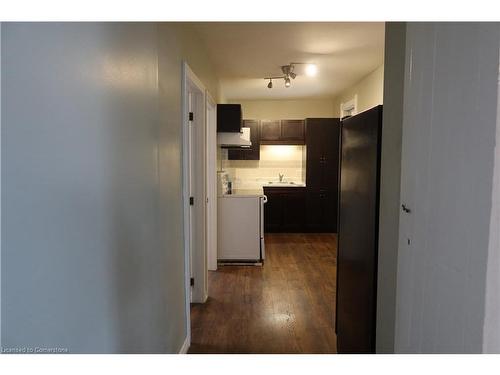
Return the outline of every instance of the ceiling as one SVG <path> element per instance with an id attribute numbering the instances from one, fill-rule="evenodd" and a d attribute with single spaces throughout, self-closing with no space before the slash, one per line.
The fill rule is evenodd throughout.
<path id="1" fill-rule="evenodd" d="M 214 22 L 212 23 L 194 23 L 193 25 L 206 45 L 211 60 L 221 83 L 222 94 L 229 100 L 236 99 L 331 98 L 358 81 L 383 63 L 384 49 L 384 23 L 372 23 L 276 22 L 259 23 L 235 22 Z M 292 62 L 316 63 L 318 70 L 317 77 L 309 77 L 302 73 L 304 67 L 296 66 L 297 75 L 290 88 L 285 88 L 283 79 L 275 81 L 273 89 L 268 89 L 264 77 L 281 74 L 280 66 Z"/>

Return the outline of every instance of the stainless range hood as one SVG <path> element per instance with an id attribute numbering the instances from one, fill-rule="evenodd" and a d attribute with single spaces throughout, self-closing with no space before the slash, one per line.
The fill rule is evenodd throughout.
<path id="1" fill-rule="evenodd" d="M 247 148 L 251 147 L 250 134 L 250 127 L 242 127 L 240 132 L 217 132 L 217 144 L 223 148 Z"/>

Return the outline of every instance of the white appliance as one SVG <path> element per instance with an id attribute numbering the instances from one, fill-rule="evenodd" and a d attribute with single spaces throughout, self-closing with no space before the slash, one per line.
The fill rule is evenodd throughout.
<path id="1" fill-rule="evenodd" d="M 218 197 L 218 261 L 222 263 L 254 263 L 261 264 L 265 258 L 264 231 L 264 205 L 267 201 L 267 197 L 263 195 L 226 195 Z"/>
<path id="2" fill-rule="evenodd" d="M 250 127 L 242 127 L 240 132 L 217 132 L 217 144 L 222 147 L 233 147 L 248 148 L 252 145 L 250 139 Z"/>
<path id="3" fill-rule="evenodd" d="M 224 195 L 232 193 L 231 192 L 231 184 L 229 180 L 229 176 L 227 172 L 223 171 L 218 171 L 217 174 L 217 196 L 220 197 Z"/>

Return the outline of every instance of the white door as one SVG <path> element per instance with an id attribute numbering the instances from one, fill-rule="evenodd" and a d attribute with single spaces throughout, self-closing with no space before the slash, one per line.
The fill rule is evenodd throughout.
<path id="1" fill-rule="evenodd" d="M 206 140 L 207 151 L 206 164 L 207 185 L 206 189 L 207 197 L 207 217 L 206 221 L 207 227 L 207 264 L 208 270 L 217 270 L 217 179 L 217 143 L 216 104 L 207 93 L 206 104 L 206 117 L 207 121 Z"/>
<path id="2" fill-rule="evenodd" d="M 476 352 L 481 350 L 482 314 L 484 307 L 484 284 L 489 223 L 488 204 L 488 155 L 493 150 L 496 112 L 496 80 L 498 72 L 498 30 L 494 25 L 423 23 L 409 23 L 407 30 L 402 152 L 400 232 L 398 262 L 395 352 L 451 353 Z"/>
<path id="3" fill-rule="evenodd" d="M 206 223 L 206 148 L 205 103 L 205 89 L 199 87 L 192 81 L 188 80 L 186 89 L 188 128 L 187 136 L 188 140 L 187 164 L 188 212 L 189 260 L 189 274 L 194 283 L 190 289 L 192 302 L 204 302 L 207 297 Z"/>
<path id="4" fill-rule="evenodd" d="M 191 203 L 191 199 L 194 199 L 194 191 L 193 187 L 195 179 L 193 163 L 195 157 L 193 145 L 195 141 L 194 137 L 193 125 L 194 121 L 191 119 L 190 114 L 193 113 L 195 96 L 191 85 L 188 85 L 188 91 L 187 95 L 188 101 L 188 113 L 189 111 L 188 120 L 188 194 L 190 202 L 189 203 L 189 227 L 188 231 L 189 241 L 189 273 L 190 279 L 193 279 L 193 251 L 196 245 L 196 240 L 194 235 L 196 228 L 194 207 Z M 190 292 L 190 300 L 192 300 L 193 285 L 191 285 Z"/>

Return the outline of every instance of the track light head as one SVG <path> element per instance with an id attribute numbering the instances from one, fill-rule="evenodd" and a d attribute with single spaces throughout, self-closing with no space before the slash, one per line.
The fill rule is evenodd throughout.
<path id="1" fill-rule="evenodd" d="M 281 66 L 282 73 L 286 76 L 288 76 L 293 70 L 293 69 L 292 65 L 283 65 L 285 66 Z"/>
<path id="2" fill-rule="evenodd" d="M 311 76 L 315 76 L 317 73 L 317 66 L 312 63 L 293 62 L 289 64 L 281 66 L 281 70 L 283 74 L 282 76 L 273 76 L 264 78 L 270 80 L 267 86 L 270 90 L 273 86 L 272 79 L 284 79 L 285 83 L 285 87 L 288 88 L 291 86 L 291 79 L 295 79 L 297 75 L 294 71 L 296 65 L 306 65 L 305 70 L 306 75 Z"/>

